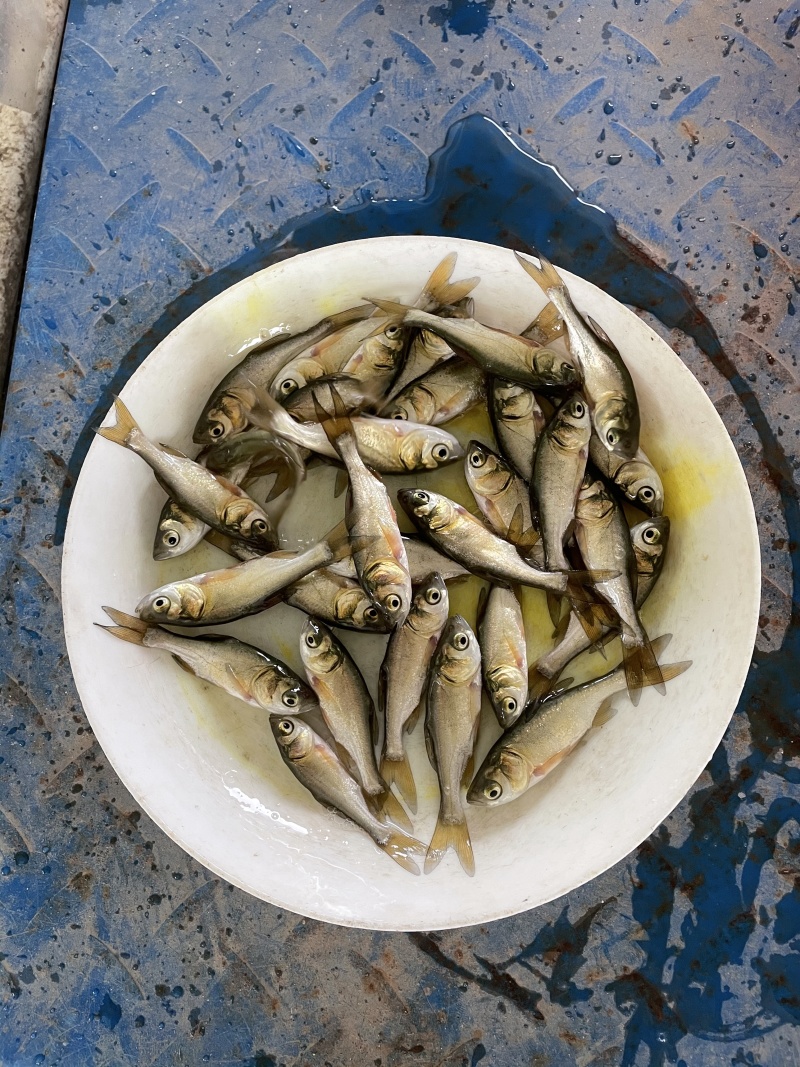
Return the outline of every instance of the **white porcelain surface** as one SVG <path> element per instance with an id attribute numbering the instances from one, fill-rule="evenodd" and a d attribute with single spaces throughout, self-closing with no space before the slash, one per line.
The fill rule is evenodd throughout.
<path id="1" fill-rule="evenodd" d="M 431 876 L 413 878 L 380 853 L 363 833 L 318 806 L 281 765 L 265 715 L 182 672 L 167 655 L 115 641 L 92 623 L 105 621 L 103 603 L 130 611 L 144 593 L 162 582 L 225 564 L 226 557 L 206 545 L 180 560 L 158 564 L 150 558 L 154 527 L 164 497 L 144 462 L 99 437 L 89 451 L 74 495 L 64 550 L 63 597 L 67 644 L 76 683 L 96 737 L 129 791 L 165 832 L 207 867 L 248 892 L 294 912 L 346 925 L 389 930 L 437 929 L 486 922 L 544 903 L 590 880 L 629 853 L 664 819 L 696 780 L 723 735 L 744 683 L 755 637 L 760 587 L 758 538 L 748 486 L 730 439 L 702 388 L 667 345 L 631 312 L 586 281 L 565 273 L 577 306 L 597 320 L 620 348 L 635 379 L 642 415 L 642 444 L 662 474 L 673 531 L 666 568 L 643 614 L 651 636 L 673 633 L 666 660 L 694 659 L 694 667 L 669 685 L 666 698 L 646 690 L 637 709 L 621 694 L 615 718 L 591 734 L 559 768 L 518 801 L 497 809 L 468 809 L 477 868 L 475 878 L 466 878 L 451 852 Z M 121 395 L 146 432 L 179 448 L 191 448 L 191 431 L 202 405 L 246 339 L 280 323 L 301 331 L 326 314 L 372 295 L 412 301 L 432 268 L 449 250 L 459 251 L 455 277 L 481 275 L 475 294 L 477 316 L 489 324 L 523 330 L 544 302 L 509 250 L 471 242 L 421 236 L 356 242 L 304 254 L 244 279 L 194 313 L 158 346 L 127 384 Z M 339 520 L 343 498 L 333 501 L 333 474 L 317 467 L 293 503 L 280 530 L 289 545 L 312 541 Z M 300 669 L 296 645 L 303 618 L 295 609 L 281 607 L 223 629 L 260 644 Z M 419 726 L 409 742 L 421 802 L 415 832 L 428 841 L 435 821 L 438 794 Z M 386 638 L 345 634 L 345 641 L 373 684 Z M 546 615 L 534 591 L 527 605 L 532 650 L 548 648 Z M 487 716 L 478 756 L 486 751 L 496 732 Z M 475 590 L 462 587 L 453 598 L 465 611 Z M 449 471 L 449 488 L 458 492 L 460 474 Z M 476 431 L 466 422 L 464 439 Z"/>

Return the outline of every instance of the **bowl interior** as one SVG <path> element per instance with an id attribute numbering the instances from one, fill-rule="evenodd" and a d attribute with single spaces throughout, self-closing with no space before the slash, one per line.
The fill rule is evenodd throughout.
<path id="1" fill-rule="evenodd" d="M 642 615 L 651 636 L 673 633 L 666 660 L 693 659 L 692 669 L 669 684 L 666 698 L 646 690 L 636 710 L 621 693 L 611 722 L 592 732 L 560 767 L 516 802 L 496 809 L 468 808 L 477 872 L 467 879 L 452 852 L 429 877 L 413 878 L 382 855 L 361 831 L 319 807 L 281 764 L 265 715 L 179 670 L 168 655 L 116 641 L 96 627 L 104 603 L 130 612 L 144 593 L 168 580 L 227 565 L 228 558 L 206 544 L 177 560 L 157 564 L 150 556 L 155 526 L 164 497 L 145 464 L 123 449 L 97 438 L 88 453 L 73 500 L 64 550 L 63 599 L 67 645 L 77 686 L 97 739 L 128 789 L 165 832 L 206 866 L 247 891 L 288 910 L 346 925 L 393 930 L 439 929 L 493 920 L 541 904 L 591 879 L 634 849 L 675 806 L 701 772 L 722 736 L 744 683 L 754 641 L 760 590 L 758 538 L 747 484 L 727 432 L 702 388 L 667 345 L 629 310 L 579 277 L 565 274 L 578 308 L 594 317 L 619 346 L 635 380 L 642 416 L 642 444 L 664 479 L 671 537 L 665 570 Z M 282 322 L 295 331 L 372 295 L 413 301 L 432 267 L 449 251 L 458 251 L 456 278 L 477 274 L 476 313 L 487 324 L 522 330 L 545 303 L 542 295 L 505 249 L 466 241 L 421 237 L 373 239 L 307 253 L 246 278 L 198 310 L 159 345 L 129 381 L 121 395 L 147 434 L 189 451 L 195 419 L 212 388 L 236 361 L 243 342 Z M 314 542 L 344 513 L 331 469 L 318 466 L 295 497 L 280 527 L 289 547 Z M 305 616 L 284 606 L 222 628 L 267 649 L 301 671 L 296 642 Z M 435 825 L 438 791 L 419 726 L 409 741 L 420 803 L 414 831 L 428 841 Z M 387 638 L 339 632 L 373 688 Z M 542 593 L 527 591 L 524 600 L 531 654 L 548 649 L 551 631 Z M 391 489 L 423 483 L 468 501 L 459 464 L 441 474 L 389 479 Z M 451 608 L 473 617 L 480 583 L 451 585 Z M 463 441 L 489 434 L 486 413 L 476 412 L 451 426 Z M 477 758 L 481 758 L 498 732 L 485 710 Z M 609 669 L 598 656 L 584 658 L 583 674 Z"/>

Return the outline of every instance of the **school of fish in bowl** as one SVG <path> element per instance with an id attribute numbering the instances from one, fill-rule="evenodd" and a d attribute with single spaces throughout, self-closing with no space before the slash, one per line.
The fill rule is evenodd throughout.
<path id="1" fill-rule="evenodd" d="M 639 446 L 639 411 L 633 382 L 621 356 L 600 325 L 578 313 L 563 281 L 547 259 L 516 258 L 549 301 L 521 336 L 484 325 L 475 318 L 471 294 L 480 278 L 452 281 L 457 255 L 451 252 L 432 272 L 413 307 L 374 297 L 294 335 L 282 328 L 255 342 L 215 389 L 197 421 L 193 440 L 203 448 L 194 460 L 145 436 L 120 400 L 115 401 L 116 423 L 97 432 L 143 457 L 168 496 L 156 528 L 153 557 L 161 561 L 188 553 L 205 538 L 234 557 L 230 566 L 163 585 L 144 596 L 132 615 L 106 606 L 110 633 L 123 640 L 169 652 L 185 670 L 268 713 L 282 762 L 319 803 L 356 823 L 395 861 L 413 874 L 432 871 L 451 847 L 468 875 L 476 870 L 467 817 L 470 805 L 495 806 L 514 800 L 540 781 L 609 715 L 612 697 L 626 690 L 635 705 L 645 685 L 660 691 L 691 663 L 659 663 L 670 635 L 648 636 L 638 613 L 661 573 L 670 537 L 661 479 Z M 311 463 L 337 465 L 337 494 L 347 488 L 345 519 L 318 543 L 302 551 L 279 551 L 278 524 Z M 305 679 L 269 653 L 228 635 L 187 632 L 257 614 L 282 602 L 308 615 L 299 641 Z M 428 845 L 412 836 L 418 796 L 403 739 L 423 710 L 428 755 L 439 781 L 439 816 Z M 379 676 L 378 715 L 362 672 L 334 632 L 336 627 L 389 636 Z M 529 664 L 519 587 L 543 589 L 554 630 L 551 650 Z M 621 665 L 579 686 L 563 676 L 572 660 L 588 649 L 601 649 L 620 636 Z M 476 630 L 449 608 L 448 585 L 471 575 L 491 583 L 479 607 Z M 479 405 L 490 410 L 495 447 L 473 440 L 465 449 L 445 424 Z M 429 472 L 431 488 L 400 488 L 396 497 L 418 534 L 403 536 L 383 475 Z M 475 773 L 472 767 L 484 689 L 503 731 Z M 473 499 L 466 505 L 434 491 L 437 468 L 462 462 Z M 246 490 L 269 485 L 262 506 Z M 642 519 L 630 527 L 625 508 L 638 510 Z"/>

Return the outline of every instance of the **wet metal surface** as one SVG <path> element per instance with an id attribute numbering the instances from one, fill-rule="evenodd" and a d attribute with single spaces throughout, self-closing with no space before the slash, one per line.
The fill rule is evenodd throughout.
<path id="1" fill-rule="evenodd" d="M 14 640 L 4 642 L 0 814 L 2 938 L 0 1062 L 11 1064 L 236 1064 L 242 1067 L 373 1064 L 377 1067 L 505 1065 L 613 1067 L 795 1064 L 800 976 L 800 779 L 798 751 L 800 632 L 796 615 L 798 410 L 796 362 L 800 276 L 797 212 L 800 8 L 709 0 L 541 4 L 451 1 L 443 4 L 292 4 L 163 0 L 156 4 L 72 4 L 58 80 L 0 451 L 5 616 Z M 681 354 L 715 402 L 745 465 L 760 521 L 764 574 L 762 616 L 752 671 L 728 735 L 689 797 L 633 856 L 565 899 L 485 928 L 406 935 L 358 933 L 306 921 L 248 897 L 201 869 L 138 811 L 95 743 L 77 700 L 64 650 L 58 588 L 61 535 L 71 489 L 95 426 L 116 390 L 160 339 L 199 304 L 249 271 L 306 246 L 384 232 L 440 232 L 542 250 L 638 307 Z M 554 164 L 584 202 L 600 205 L 617 223 L 587 207 L 535 158 Z"/>

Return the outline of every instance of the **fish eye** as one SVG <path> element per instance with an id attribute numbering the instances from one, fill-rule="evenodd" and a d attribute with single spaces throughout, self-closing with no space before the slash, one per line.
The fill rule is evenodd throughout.
<path id="1" fill-rule="evenodd" d="M 260 534 L 265 533 L 267 529 L 267 525 L 265 521 L 261 519 L 254 519 L 251 525 L 251 530 L 255 531 L 255 532 Z"/>
<path id="2" fill-rule="evenodd" d="M 571 375 L 574 371 L 574 367 L 570 363 L 566 362 L 562 362 L 560 369 L 562 374 L 566 376 Z"/>
<path id="3" fill-rule="evenodd" d="M 285 397 L 298 389 L 299 385 L 297 381 L 291 378 L 287 378 L 282 381 L 280 385 L 280 391 Z"/>
<path id="4" fill-rule="evenodd" d="M 405 412 L 402 410 L 397 410 L 391 417 L 398 420 L 406 420 L 407 417 Z"/>
<path id="5" fill-rule="evenodd" d="M 373 606 L 369 606 L 364 612 L 364 617 L 367 621 L 372 622 L 376 622 L 379 618 L 379 611 Z"/>
<path id="6" fill-rule="evenodd" d="M 655 492 L 651 487 L 645 486 L 640 490 L 639 494 L 639 498 L 644 502 L 649 503 L 653 501 L 655 497 Z"/>
<path id="7" fill-rule="evenodd" d="M 441 601 L 442 597 L 440 590 L 436 588 L 429 588 L 425 594 L 425 600 L 430 604 L 436 604 Z"/>
<path id="8" fill-rule="evenodd" d="M 279 732 L 285 736 L 290 735 L 294 729 L 294 724 L 289 719 L 283 719 L 278 722 L 277 727 Z"/>
<path id="9" fill-rule="evenodd" d="M 425 503 L 429 502 L 430 498 L 428 493 L 420 490 L 415 493 L 415 498 L 418 503 Z"/>
<path id="10" fill-rule="evenodd" d="M 517 709 L 517 701 L 512 697 L 507 697 L 503 702 L 503 708 L 506 714 L 513 714 Z"/>
<path id="11" fill-rule="evenodd" d="M 299 698 L 295 693 L 291 692 L 286 692 L 283 696 L 282 701 L 285 706 L 290 707 L 296 707 L 299 702 Z"/>
<path id="12" fill-rule="evenodd" d="M 452 642 L 454 647 L 458 650 L 465 650 L 469 644 L 469 637 L 466 633 L 460 632 L 454 635 Z"/>
<path id="13" fill-rule="evenodd" d="M 168 597 L 164 596 L 159 596 L 154 599 L 152 603 L 153 609 L 158 612 L 164 612 L 170 607 L 170 601 Z"/>
<path id="14" fill-rule="evenodd" d="M 502 788 L 497 782 L 493 782 L 485 787 L 484 794 L 488 800 L 498 800 L 502 795 Z"/>
<path id="15" fill-rule="evenodd" d="M 385 607 L 391 612 L 398 611 L 402 605 L 402 599 L 396 594 L 390 594 L 383 601 Z"/>
<path id="16" fill-rule="evenodd" d="M 211 424 L 209 428 L 209 432 L 212 438 L 219 438 L 223 436 L 224 432 L 224 426 L 220 423 L 216 422 Z"/>
<path id="17" fill-rule="evenodd" d="M 386 327 L 384 331 L 385 336 L 390 339 L 394 339 L 401 334 L 402 330 L 401 326 L 397 325 L 391 325 Z"/>
<path id="18" fill-rule="evenodd" d="M 174 547 L 178 545 L 180 538 L 178 534 L 175 531 L 167 533 L 164 537 L 164 543 L 170 547 Z"/>
<path id="19" fill-rule="evenodd" d="M 474 467 L 480 467 L 484 465 L 486 461 L 486 456 L 482 451 L 474 450 L 470 455 L 470 464 Z"/>
<path id="20" fill-rule="evenodd" d="M 310 648 L 314 648 L 318 647 L 319 643 L 317 635 L 313 632 L 309 632 L 305 638 L 306 643 Z"/>
<path id="21" fill-rule="evenodd" d="M 439 461 L 444 461 L 449 457 L 450 453 L 448 446 L 444 444 L 439 444 L 432 449 L 432 454 L 435 459 Z"/>
<path id="22" fill-rule="evenodd" d="M 642 538 L 648 544 L 654 544 L 658 539 L 658 530 L 654 527 L 648 527 L 643 531 Z"/>
<path id="23" fill-rule="evenodd" d="M 580 401 L 576 401 L 573 405 L 573 415 L 577 418 L 582 418 L 584 414 L 585 410 L 584 405 Z"/>
<path id="24" fill-rule="evenodd" d="M 609 430 L 606 436 L 606 439 L 609 445 L 613 446 L 617 440 L 617 435 L 613 430 Z"/>

